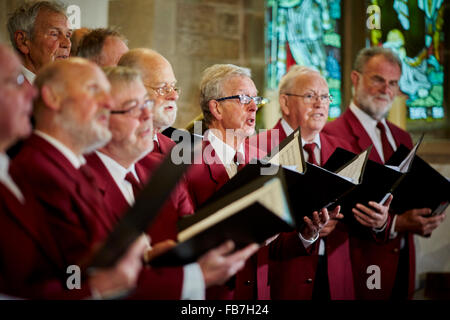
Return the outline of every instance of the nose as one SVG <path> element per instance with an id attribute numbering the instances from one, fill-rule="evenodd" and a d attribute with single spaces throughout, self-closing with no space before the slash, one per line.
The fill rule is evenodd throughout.
<path id="1" fill-rule="evenodd" d="M 148 120 L 153 121 L 153 113 L 152 108 L 143 108 L 140 117 L 141 121 L 146 121 Z"/>
<path id="2" fill-rule="evenodd" d="M 38 94 L 38 90 L 34 86 L 29 83 L 27 79 L 25 79 L 24 84 L 23 84 L 26 91 L 30 97 L 32 99 L 36 98 Z"/>
<path id="3" fill-rule="evenodd" d="M 68 48 L 70 51 L 71 43 L 70 38 L 65 35 L 61 35 L 60 38 L 60 47 L 63 48 Z"/>
<path id="4" fill-rule="evenodd" d="M 168 100 L 173 101 L 177 101 L 179 99 L 179 95 L 178 92 L 176 92 L 173 88 L 172 91 L 169 93 L 165 95 L 165 99 Z"/>
<path id="5" fill-rule="evenodd" d="M 101 101 L 101 104 L 104 109 L 110 110 L 112 109 L 114 104 L 113 100 L 111 96 L 108 92 L 104 91 L 99 100 Z"/>
<path id="6" fill-rule="evenodd" d="M 254 100 L 250 100 L 252 101 L 248 104 L 248 111 L 251 112 L 256 112 L 258 110 L 258 106 L 256 104 Z"/>

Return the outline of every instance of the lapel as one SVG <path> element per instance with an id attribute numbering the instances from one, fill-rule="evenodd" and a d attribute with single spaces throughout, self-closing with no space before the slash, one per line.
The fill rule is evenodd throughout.
<path id="1" fill-rule="evenodd" d="M 169 154 L 174 145 L 175 147 L 175 142 L 161 133 L 158 132 L 157 135 L 160 149 L 162 154 L 165 155 Z"/>
<path id="2" fill-rule="evenodd" d="M 211 180 L 216 184 L 216 190 L 221 186 L 227 181 L 229 180 L 228 174 L 224 166 L 221 162 L 214 149 L 208 140 L 203 140 L 202 156 L 202 160 L 204 164 L 208 169 Z"/>
<path id="3" fill-rule="evenodd" d="M 334 150 L 333 145 L 332 145 L 330 140 L 329 140 L 327 135 L 322 133 L 319 133 L 319 135 L 321 143 L 321 161 L 320 165 L 323 166 L 331 155 Z"/>
<path id="4" fill-rule="evenodd" d="M 279 143 L 281 143 L 287 136 L 287 135 L 283 128 L 281 124 L 281 118 L 274 127 L 273 129 L 278 129 L 279 131 Z"/>
<path id="5" fill-rule="evenodd" d="M 23 229 L 33 240 L 40 249 L 43 254 L 48 257 L 50 261 L 55 262 L 58 267 L 64 265 L 62 256 L 45 223 L 45 218 L 41 214 L 41 209 L 38 204 L 32 201 L 31 198 L 26 196 L 26 192 L 22 190 L 26 203 L 24 204 L 20 203 L 18 199 L 0 182 L 0 195 L 7 209 L 5 212 L 7 214 L 20 225 L 21 225 Z"/>
<path id="6" fill-rule="evenodd" d="M 343 115 L 344 118 L 349 126 L 349 128 L 353 135 L 353 139 L 358 142 L 357 143 L 359 147 L 359 152 L 366 149 L 373 144 L 371 139 L 364 128 L 356 117 L 350 109 L 351 108 L 347 108 Z M 375 147 L 374 149 L 373 147 L 370 155 L 370 159 L 379 163 L 382 163 L 381 159 Z"/>
<path id="7" fill-rule="evenodd" d="M 103 203 L 103 200 L 96 184 L 87 180 L 78 169 L 77 169 L 70 163 L 68 159 L 49 143 L 47 141 L 36 135 L 32 135 L 28 142 L 30 146 L 36 149 L 46 157 L 48 162 L 53 163 L 59 170 L 59 174 L 63 175 L 66 179 L 71 181 L 75 186 L 75 191 L 77 195 L 83 202 L 83 204 L 89 207 L 92 214 L 106 229 L 109 233 L 112 229 L 112 222 L 107 217 L 109 208 Z"/>

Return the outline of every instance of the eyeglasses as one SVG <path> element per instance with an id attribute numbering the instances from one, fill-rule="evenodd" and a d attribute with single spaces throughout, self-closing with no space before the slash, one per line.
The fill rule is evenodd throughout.
<path id="1" fill-rule="evenodd" d="M 169 94 L 173 92 L 176 92 L 179 96 L 181 93 L 181 88 L 173 86 L 167 85 L 166 86 L 160 87 L 155 87 L 149 86 L 151 89 L 155 91 L 158 96 L 164 96 Z"/>
<path id="2" fill-rule="evenodd" d="M 255 96 L 253 97 L 246 95 L 234 95 L 236 96 L 221 97 L 223 98 L 214 99 L 219 102 L 221 101 L 233 99 L 239 99 L 240 103 L 243 104 L 247 105 L 248 104 L 252 102 L 250 101 L 254 101 L 254 102 L 257 106 L 261 104 L 263 100 L 263 98 L 259 96 Z"/>
<path id="3" fill-rule="evenodd" d="M 318 100 L 322 103 L 331 103 L 333 100 L 333 96 L 329 94 L 325 94 L 321 95 L 313 94 L 310 93 L 302 95 L 289 93 L 284 93 L 285 95 L 290 96 L 302 97 L 305 104 L 310 104 Z"/>
<path id="4" fill-rule="evenodd" d="M 149 109 L 150 110 L 152 109 L 154 105 L 154 101 L 149 99 L 146 99 L 142 104 L 138 104 L 138 102 L 137 101 L 127 102 L 120 108 L 124 110 L 111 110 L 111 114 L 128 114 L 132 117 L 136 118 L 140 117 L 142 113 L 145 109 Z"/>
<path id="5" fill-rule="evenodd" d="M 399 87 L 398 80 L 387 81 L 387 80 L 380 76 L 376 75 L 369 77 L 369 79 L 371 86 L 377 89 L 378 89 L 384 88 L 385 84 L 391 91 L 395 92 Z"/>
<path id="6" fill-rule="evenodd" d="M 6 79 L 7 83 L 9 83 L 18 87 L 20 87 L 24 85 L 25 81 L 26 80 L 24 75 L 21 73 L 17 74 L 19 75 L 9 78 Z"/>

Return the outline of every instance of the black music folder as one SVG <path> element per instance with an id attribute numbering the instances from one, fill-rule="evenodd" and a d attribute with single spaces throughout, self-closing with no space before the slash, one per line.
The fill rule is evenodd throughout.
<path id="1" fill-rule="evenodd" d="M 362 181 L 360 185 L 345 196 L 342 200 L 342 211 L 347 219 L 353 215 L 349 214 L 358 202 L 366 206 L 370 200 L 378 203 L 384 203 L 391 193 L 396 198 L 397 189 L 407 175 L 410 169 L 414 158 L 422 139 L 421 138 L 410 152 L 408 149 L 408 154 L 404 157 L 403 161 L 396 166 L 383 165 L 371 160 L 367 161 Z M 337 170 L 344 163 L 355 156 L 356 154 L 338 147 L 328 160 L 324 167 L 331 171 Z"/>
<path id="2" fill-rule="evenodd" d="M 216 247 L 229 239 L 233 240 L 237 250 L 253 242 L 262 243 L 269 238 L 281 232 L 295 230 L 295 223 L 293 219 L 285 189 L 282 173 L 280 171 L 277 175 L 260 177 L 235 190 L 231 193 L 203 207 L 193 215 L 181 219 L 178 223 L 178 244 L 167 252 L 149 262 L 153 266 L 174 266 L 187 264 L 195 261 L 209 250 Z"/>
<path id="3" fill-rule="evenodd" d="M 442 175 L 421 158 L 417 154 L 412 162 L 411 168 L 397 188 L 392 202 L 391 207 L 395 212 L 400 214 L 408 210 L 416 208 L 430 208 L 432 211 L 431 215 L 438 215 L 443 213 L 449 205 L 450 199 L 450 183 L 448 179 Z M 409 152 L 408 148 L 401 144 L 386 164 L 396 166 L 406 158 Z"/>
<path id="4" fill-rule="evenodd" d="M 313 212 L 337 205 L 342 197 L 360 184 L 367 160 L 370 152 L 370 148 L 359 155 L 355 155 L 346 161 L 345 165 L 341 166 L 337 172 L 332 172 L 321 167 L 309 163 L 304 160 L 300 129 L 299 127 L 265 158 L 260 161 L 252 161 L 243 168 L 206 202 L 215 201 L 244 184 L 260 176 L 269 175 L 282 171 L 284 175 L 294 217 L 298 226 L 302 225 L 304 216 L 311 216 Z"/>
<path id="5" fill-rule="evenodd" d="M 90 261 L 88 267 L 92 269 L 111 267 L 121 258 L 133 241 L 143 234 L 155 220 L 160 212 L 160 210 L 185 172 L 189 165 L 185 163 L 177 164 L 172 163 L 170 153 L 158 168 L 152 175 L 149 181 L 137 197 L 135 203 L 122 218 L 116 226 L 103 245 Z M 197 144 L 191 151 L 191 158 L 197 148 L 201 149 L 201 144 Z"/>

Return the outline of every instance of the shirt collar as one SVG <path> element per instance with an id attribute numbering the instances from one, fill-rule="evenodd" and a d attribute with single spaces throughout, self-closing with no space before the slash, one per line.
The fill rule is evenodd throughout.
<path id="1" fill-rule="evenodd" d="M 373 118 L 361 109 L 355 105 L 353 101 L 350 104 L 350 108 L 351 110 L 360 122 L 365 127 L 369 127 L 373 130 L 375 130 L 378 120 L 373 119 Z M 382 125 L 387 126 L 385 118 L 381 119 L 383 120 L 379 120 L 384 124 Z"/>
<path id="2" fill-rule="evenodd" d="M 227 165 L 233 162 L 234 161 L 234 157 L 236 153 L 236 150 L 224 142 L 213 133 L 211 129 L 207 131 L 206 139 L 210 142 L 216 153 L 222 163 Z M 238 151 L 243 155 L 245 155 L 244 147 L 244 143 L 243 143 L 239 146 Z"/>
<path id="3" fill-rule="evenodd" d="M 312 142 L 313 144 L 314 142 L 320 151 L 321 147 L 320 134 L 316 134 Z M 303 148 L 306 143 L 307 145 L 307 143 L 302 137 L 302 146 Z"/>
<path id="4" fill-rule="evenodd" d="M 36 75 L 25 67 L 25 66 L 22 65 L 22 72 L 23 74 L 30 84 L 33 84 L 34 80 L 36 77 Z"/>
<path id="5" fill-rule="evenodd" d="M 115 181 L 122 181 L 124 180 L 127 173 L 131 171 L 134 176 L 139 180 L 136 173 L 134 164 L 129 168 L 125 168 L 112 158 L 99 151 L 95 151 L 97 155 L 98 155 L 113 177 Z"/>
<path id="6" fill-rule="evenodd" d="M 283 117 L 281 120 L 281 125 L 286 134 L 286 136 L 288 136 L 294 132 L 294 128 L 293 130 L 290 125 L 288 123 Z"/>
<path id="7" fill-rule="evenodd" d="M 86 161 L 85 158 L 81 155 L 77 155 L 71 150 L 58 140 L 43 132 L 35 129 L 34 133 L 42 138 L 52 145 L 54 147 L 67 158 L 68 161 L 77 169 L 78 169 L 83 165 L 87 162 Z"/>
<path id="8" fill-rule="evenodd" d="M 160 146 L 157 133 L 155 133 L 153 137 L 153 141 L 156 141 L 159 147 L 159 144 Z"/>
<path id="9" fill-rule="evenodd" d="M 8 172 L 9 170 L 9 164 L 10 160 L 8 156 L 4 153 L 0 153 L 0 177 L 1 175 L 5 176 L 10 174 Z"/>

